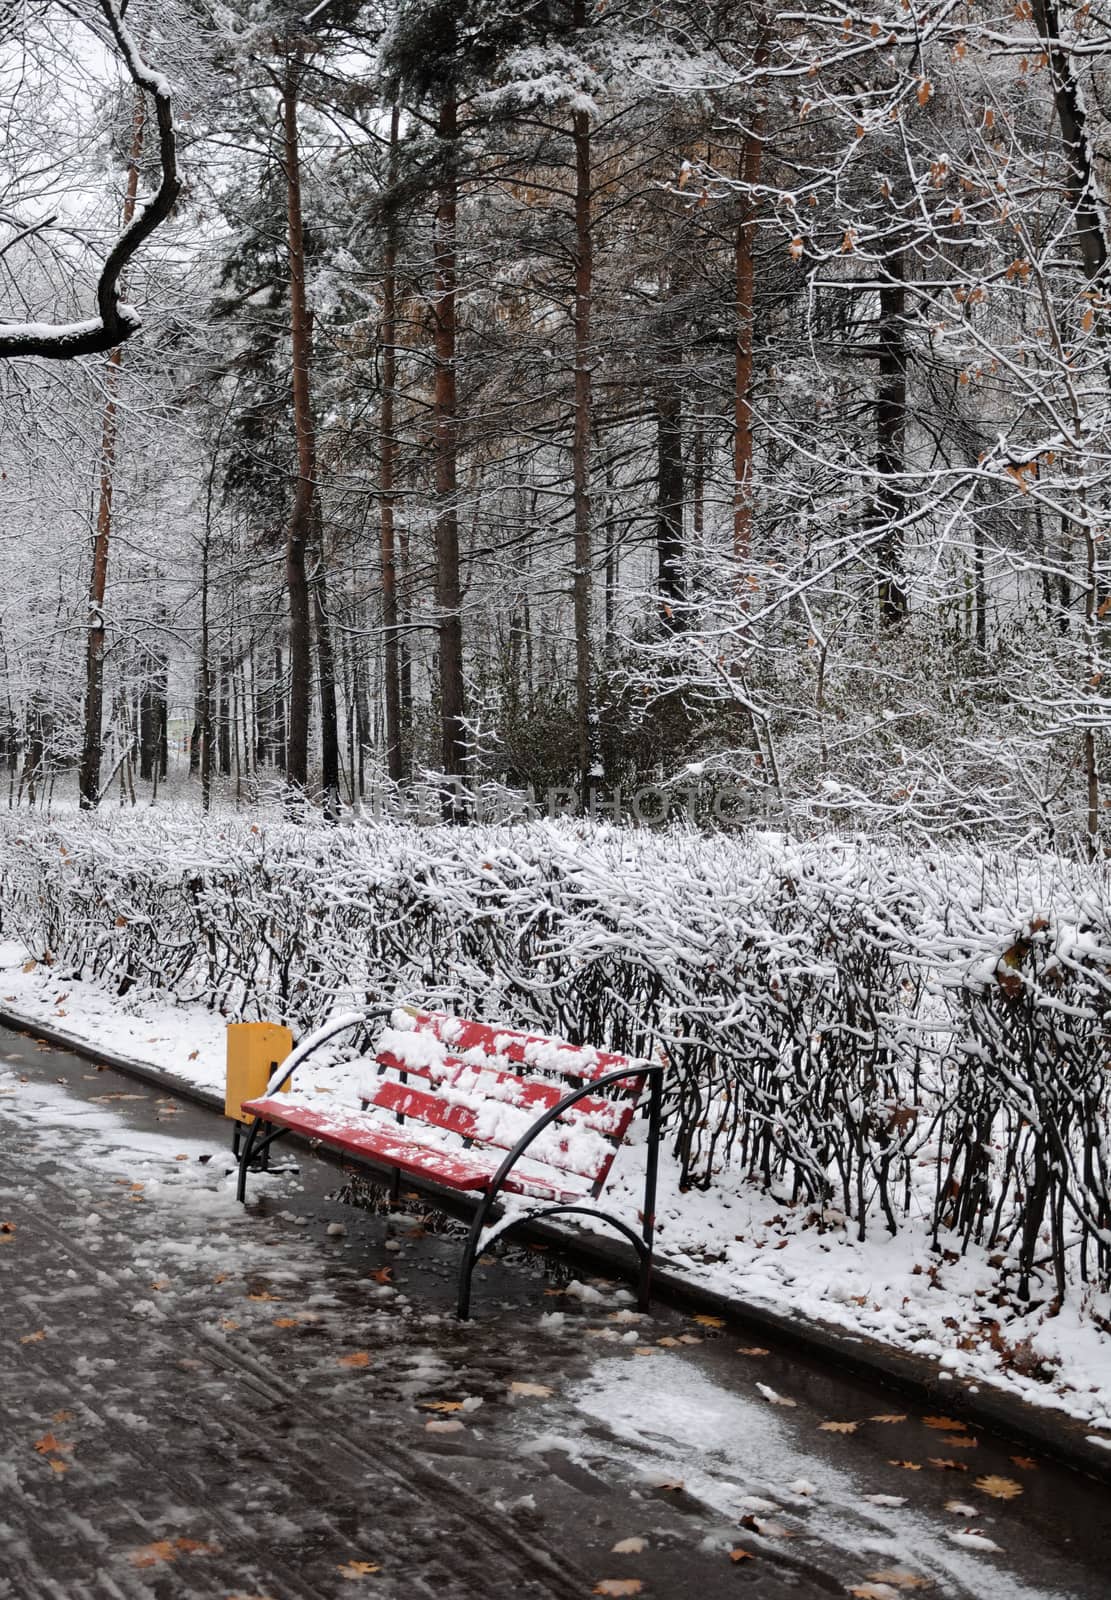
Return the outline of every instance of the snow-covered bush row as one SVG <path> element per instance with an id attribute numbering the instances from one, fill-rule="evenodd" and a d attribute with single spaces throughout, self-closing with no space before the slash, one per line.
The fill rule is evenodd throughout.
<path id="1" fill-rule="evenodd" d="M 458 830 L 359 825 L 331 828 L 126 816 L 48 823 L 11 818 L 0 824 L 0 910 L 5 926 L 65 973 L 100 980 L 119 992 L 150 987 L 236 1015 L 281 1017 L 306 1028 L 340 1005 L 406 995 L 643 1054 L 664 1049 L 671 1064 L 671 1131 L 691 1184 L 710 1184 L 721 1162 L 739 1163 L 781 1204 L 804 1205 L 819 1226 L 843 1212 L 861 1232 L 928 1207 L 940 1248 L 978 1239 L 1007 1258 L 1019 1295 L 1063 1296 L 1070 1281 L 1111 1286 L 1111 1039 L 1111 896 L 1105 871 L 1043 857 L 1027 865 L 954 853 L 912 856 L 867 843 L 649 834 L 562 824 Z"/>

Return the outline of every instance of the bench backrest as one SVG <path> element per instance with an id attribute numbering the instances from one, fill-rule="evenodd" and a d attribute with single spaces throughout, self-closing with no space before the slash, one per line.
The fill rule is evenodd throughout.
<path id="1" fill-rule="evenodd" d="M 379 1040 L 375 1079 L 363 1081 L 362 1092 L 364 1103 L 450 1131 L 469 1143 L 509 1150 L 539 1117 L 569 1092 L 629 1065 L 630 1079 L 607 1086 L 601 1094 L 585 1096 L 538 1136 L 527 1155 L 551 1168 L 588 1178 L 599 1191 L 636 1109 L 647 1080 L 625 1056 L 588 1047 L 577 1047 L 544 1036 L 422 1011 L 406 1026 L 386 1029 Z"/>

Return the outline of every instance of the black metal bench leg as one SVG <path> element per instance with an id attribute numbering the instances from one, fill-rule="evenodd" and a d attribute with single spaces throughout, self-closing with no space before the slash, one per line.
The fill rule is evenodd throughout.
<path id="1" fill-rule="evenodd" d="M 662 1073 L 656 1072 L 652 1074 L 650 1094 L 649 1127 L 649 1143 L 646 1168 L 642 1232 L 645 1248 L 641 1254 L 638 1291 L 638 1310 L 645 1313 L 650 1309 L 656 1198 L 657 1194 L 659 1149 L 662 1121 Z"/>
<path id="2" fill-rule="evenodd" d="M 458 1320 L 470 1320 L 470 1305 L 471 1282 L 478 1252 L 479 1241 L 494 1208 L 496 1196 L 488 1192 L 483 1198 L 474 1217 L 464 1249 L 460 1271 L 457 1313 Z"/>
<path id="3" fill-rule="evenodd" d="M 247 1174 L 249 1169 L 258 1132 L 261 1126 L 260 1120 L 256 1117 L 251 1124 L 239 1155 L 239 1166 L 236 1197 L 238 1202 L 244 1203 L 245 1199 Z"/>

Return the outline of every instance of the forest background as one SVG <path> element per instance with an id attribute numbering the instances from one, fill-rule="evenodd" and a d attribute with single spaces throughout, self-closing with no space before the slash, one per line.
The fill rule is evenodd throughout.
<path id="1" fill-rule="evenodd" d="M 11 803 L 146 801 L 174 770 L 200 799 L 302 795 L 332 816 L 420 782 L 450 818 L 499 797 L 566 791 L 585 810 L 648 783 L 697 813 L 727 783 L 739 815 L 802 833 L 847 828 L 1100 851 L 1106 808 L 1109 436 L 1105 210 L 1109 23 L 1098 5 L 818 4 L 787 10 L 675 0 L 427 0 L 322 6 L 9 2 L 1 7 L 0 295 L 9 326 L 0 325 L 0 742 Z M 83 329 L 113 243 L 167 191 L 165 128 L 154 84 L 173 104 L 173 195 L 118 280 L 121 342 L 60 361 L 26 353 L 42 325 Z"/>

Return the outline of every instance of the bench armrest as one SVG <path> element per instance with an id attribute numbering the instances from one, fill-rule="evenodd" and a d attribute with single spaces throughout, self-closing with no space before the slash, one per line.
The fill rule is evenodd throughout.
<path id="1" fill-rule="evenodd" d="M 277 1068 L 266 1087 L 265 1096 L 280 1093 L 295 1069 L 317 1048 L 340 1033 L 347 1030 L 392 1014 L 395 1010 L 406 1009 L 406 1002 L 395 1001 L 359 1012 L 340 1013 L 304 1038 Z"/>

